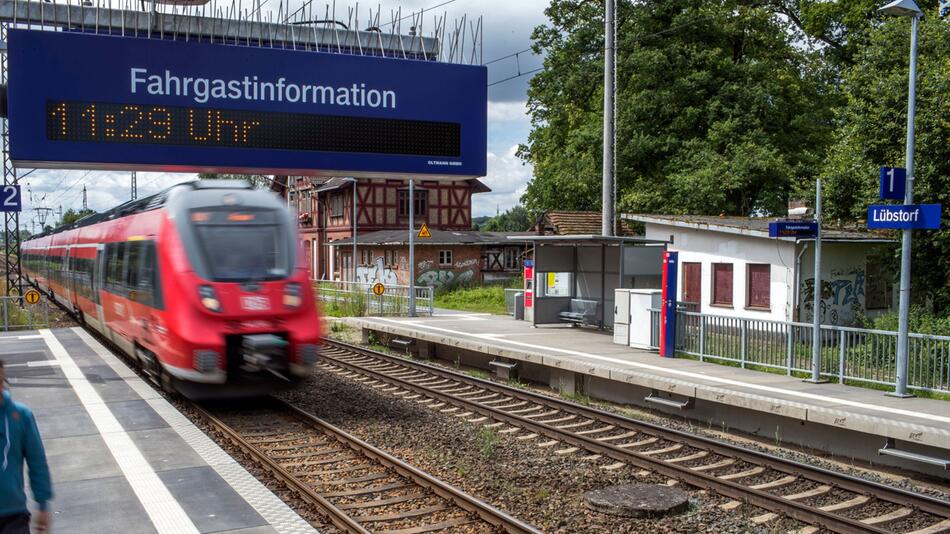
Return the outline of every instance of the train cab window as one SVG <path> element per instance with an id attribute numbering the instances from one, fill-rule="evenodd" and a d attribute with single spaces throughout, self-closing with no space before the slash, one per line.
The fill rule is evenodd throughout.
<path id="1" fill-rule="evenodd" d="M 284 237 L 283 224 L 276 210 L 240 210 L 209 209 L 191 212 L 197 239 L 210 279 L 219 282 L 234 282 L 272 280 L 285 278 L 291 273 L 293 256 Z"/>

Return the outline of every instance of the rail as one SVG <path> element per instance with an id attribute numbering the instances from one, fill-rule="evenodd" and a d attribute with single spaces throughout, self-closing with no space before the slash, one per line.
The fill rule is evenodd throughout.
<path id="1" fill-rule="evenodd" d="M 524 435 L 509 434 L 520 439 L 552 439 L 566 447 L 557 451 L 551 441 L 552 455 L 570 454 L 582 449 L 611 464 L 610 470 L 628 465 L 649 470 L 770 511 L 752 519 L 763 524 L 782 514 L 803 522 L 837 532 L 905 532 L 910 530 L 938 532 L 950 522 L 950 505 L 946 501 L 816 467 L 711 439 L 632 419 L 579 404 L 471 376 L 448 369 L 336 341 L 324 339 L 324 369 L 352 378 L 354 372 L 370 379 L 369 384 L 390 384 L 394 395 L 413 394 L 437 401 L 431 405 L 443 412 L 463 410 L 471 422 L 483 422 L 486 418 L 518 428 Z M 900 527 L 902 519 L 915 527 Z M 819 505 L 814 504 L 813 498 L 826 501 Z"/>
<path id="2" fill-rule="evenodd" d="M 254 411 L 240 409 L 224 413 L 212 412 L 192 403 L 192 408 L 219 432 L 282 482 L 305 502 L 323 510 L 333 524 L 347 532 L 367 533 L 374 531 L 426 532 L 487 523 L 495 529 L 515 534 L 540 534 L 537 529 L 357 438 L 303 410 L 273 397 L 259 403 Z M 429 495 L 437 496 L 442 502 L 432 507 Z M 370 473 L 346 478 L 358 470 Z"/>
<path id="3" fill-rule="evenodd" d="M 679 311 L 677 321 L 676 350 L 704 361 L 725 363 L 747 368 L 759 368 L 783 371 L 787 374 L 811 372 L 813 349 L 813 325 L 806 323 L 776 321 L 733 317 Z M 830 325 L 821 325 L 820 346 L 820 374 L 843 383 L 873 384 L 895 387 L 897 332 Z M 950 337 L 910 333 L 908 388 L 950 394 Z M 660 326 L 660 310 L 651 309 L 651 345 L 658 348 Z"/>
<path id="4" fill-rule="evenodd" d="M 344 281 L 320 281 L 313 284 L 317 299 L 325 305 L 325 311 L 333 315 L 350 316 L 407 316 L 409 312 L 409 296 L 411 288 L 405 285 L 383 284 L 384 290 L 380 296 L 373 292 L 374 284 Z M 434 288 L 427 286 L 415 286 L 417 315 L 432 315 L 434 303 Z"/>

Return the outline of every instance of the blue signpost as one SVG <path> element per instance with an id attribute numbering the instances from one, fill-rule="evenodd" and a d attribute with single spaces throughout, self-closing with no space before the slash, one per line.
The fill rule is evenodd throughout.
<path id="1" fill-rule="evenodd" d="M 884 167 L 880 167 L 880 198 L 883 200 L 897 200 L 904 201 L 906 192 L 906 169 L 902 168 Z"/>
<path id="2" fill-rule="evenodd" d="M 487 69 L 482 66 L 295 50 L 11 28 L 9 35 L 10 76 L 8 90 L 11 159 L 19 166 L 41 168 L 130 169 L 183 172 L 225 172 L 302 175 L 346 173 L 351 176 L 481 177 L 487 173 Z"/>
<path id="3" fill-rule="evenodd" d="M 900 229 L 904 230 L 921 229 L 939 229 L 941 225 L 942 206 L 938 204 L 904 204 L 900 205 L 871 205 L 868 209 L 868 229 Z"/>
<path id="4" fill-rule="evenodd" d="M 22 200 L 20 186 L 16 185 L 4 185 L 0 190 L 0 212 L 18 212 L 22 211 Z"/>
<path id="5" fill-rule="evenodd" d="M 676 347 L 677 299 L 678 252 L 665 251 L 663 261 L 662 284 L 662 294 L 663 304 L 661 312 L 660 355 L 664 357 L 675 357 Z"/>

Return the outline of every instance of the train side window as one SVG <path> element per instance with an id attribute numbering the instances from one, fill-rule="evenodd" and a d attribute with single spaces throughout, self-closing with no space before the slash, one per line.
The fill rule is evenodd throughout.
<path id="1" fill-rule="evenodd" d="M 126 262 L 124 275 L 124 284 L 129 289 L 137 289 L 139 282 L 139 271 L 141 267 L 141 243 L 136 242 L 126 243 Z"/>

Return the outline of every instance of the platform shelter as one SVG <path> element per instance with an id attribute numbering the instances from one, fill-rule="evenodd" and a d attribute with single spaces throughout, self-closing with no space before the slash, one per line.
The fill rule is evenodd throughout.
<path id="1" fill-rule="evenodd" d="M 662 257 L 667 245 L 666 241 L 636 237 L 610 237 L 590 235 L 572 235 L 568 236 L 513 236 L 509 239 L 526 242 L 530 248 L 529 256 L 535 261 L 533 267 L 526 270 L 525 309 L 524 319 L 536 326 L 571 323 L 605 328 L 613 326 L 614 314 L 614 291 L 619 288 L 659 289 L 661 284 Z"/>

